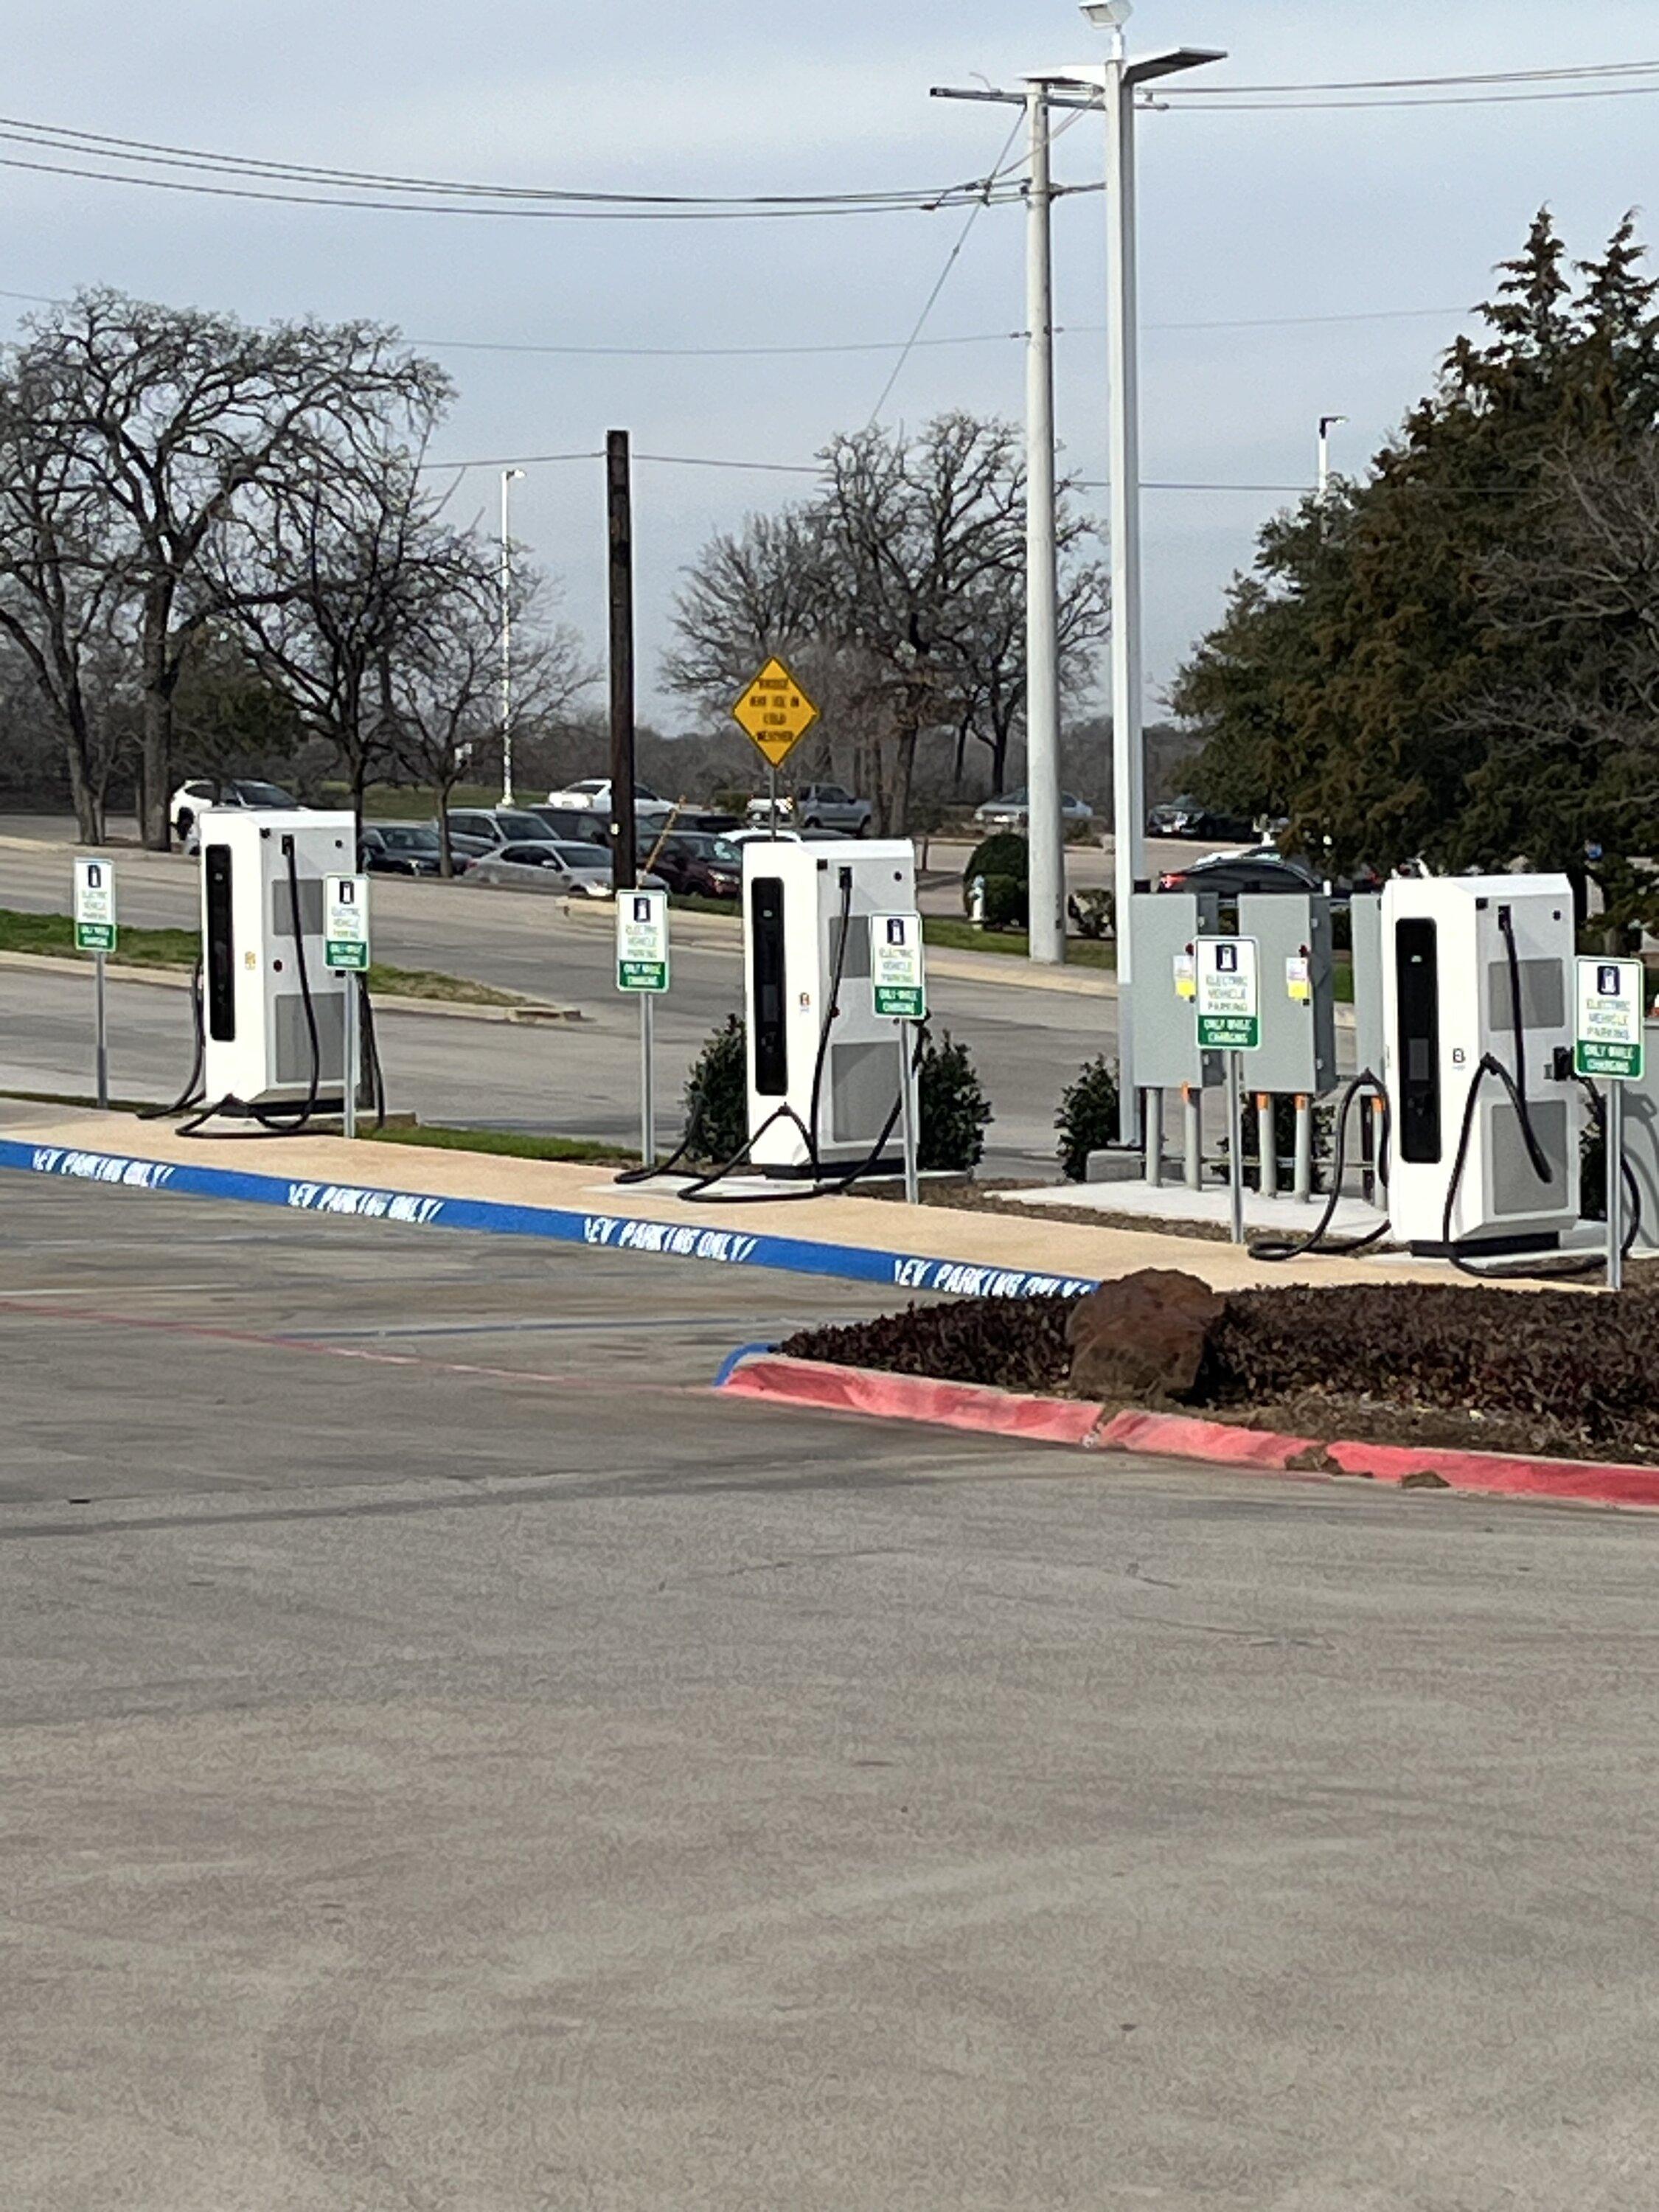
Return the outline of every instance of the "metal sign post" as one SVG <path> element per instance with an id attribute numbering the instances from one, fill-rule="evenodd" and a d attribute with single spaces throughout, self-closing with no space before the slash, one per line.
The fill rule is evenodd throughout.
<path id="1" fill-rule="evenodd" d="M 1644 969 L 1639 961 L 1580 959 L 1576 963 L 1575 1072 L 1582 1078 L 1606 1084 L 1604 1130 L 1607 1288 L 1621 1290 L 1624 1276 L 1624 1085 L 1641 1079 L 1644 1066 Z"/>
<path id="2" fill-rule="evenodd" d="M 1259 947 L 1255 938 L 1201 938 L 1196 941 L 1196 1007 L 1199 1049 L 1222 1052 L 1225 1057 L 1231 1228 L 1232 1243 L 1242 1245 L 1245 1241 L 1242 1054 L 1260 1048 L 1261 1039 L 1259 982 Z"/>
<path id="3" fill-rule="evenodd" d="M 325 952 L 327 969 L 347 975 L 343 1004 L 342 1091 L 343 1133 L 348 1140 L 356 1140 L 359 1073 L 358 1012 L 361 986 L 356 978 L 366 973 L 370 964 L 368 886 L 365 875 L 326 877 L 325 884 Z"/>
<path id="4" fill-rule="evenodd" d="M 620 894 L 617 902 L 617 988 L 638 996 L 640 1011 L 641 1078 L 641 1154 L 643 1165 L 650 1169 L 656 1164 L 654 1055 L 654 998 L 668 991 L 670 981 L 668 896 L 664 890 L 633 890 Z"/>
<path id="5" fill-rule="evenodd" d="M 927 1016 L 922 918 L 915 913 L 872 915 L 869 922 L 872 1007 L 876 1017 L 897 1020 L 900 1025 L 902 1061 L 900 1097 L 906 1202 L 914 1205 L 920 1202 L 919 1171 L 920 1120 L 915 1089 L 916 1030 Z"/>
<path id="6" fill-rule="evenodd" d="M 77 857 L 74 862 L 74 925 L 76 950 L 92 952 L 94 969 L 95 1083 L 97 1105 L 106 1111 L 109 1103 L 106 963 L 108 954 L 116 949 L 118 933 L 116 916 L 114 871 L 108 860 Z"/>

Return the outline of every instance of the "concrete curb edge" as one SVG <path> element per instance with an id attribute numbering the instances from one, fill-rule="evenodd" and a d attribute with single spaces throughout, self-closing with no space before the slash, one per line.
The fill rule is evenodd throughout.
<path id="1" fill-rule="evenodd" d="M 1473 1494 L 1524 1496 L 1623 1508 L 1659 1508 L 1659 1468 L 1340 1441 L 1330 1443 L 1187 1415 L 1129 1409 L 1114 1412 L 1098 1404 L 1005 1392 L 982 1386 L 788 1358 L 746 1347 L 727 1359 L 714 1386 L 741 1395 L 819 1410 L 836 1410 L 1103 1450 L 1166 1457 L 1311 1481 L 1344 1475 L 1400 1485 L 1414 1476 L 1432 1475 L 1449 1489 Z"/>

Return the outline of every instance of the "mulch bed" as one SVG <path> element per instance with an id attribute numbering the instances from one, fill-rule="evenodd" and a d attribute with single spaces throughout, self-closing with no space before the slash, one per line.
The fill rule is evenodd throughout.
<path id="1" fill-rule="evenodd" d="M 1210 1330 L 1197 1383 L 1181 1404 L 1223 1419 L 1314 1436 L 1642 1462 L 1659 1459 L 1659 1290 L 1642 1284 L 1613 1298 L 1546 1290 L 1528 1292 L 1411 1284 L 1295 1287 L 1231 1293 Z M 1076 1300 L 968 1300 L 921 1307 L 870 1322 L 802 1331 L 779 1347 L 788 1356 L 1031 1392 L 1071 1396 L 1066 1329 Z"/>

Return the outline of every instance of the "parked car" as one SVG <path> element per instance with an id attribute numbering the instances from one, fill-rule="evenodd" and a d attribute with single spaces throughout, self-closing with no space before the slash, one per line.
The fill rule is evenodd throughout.
<path id="1" fill-rule="evenodd" d="M 702 833 L 674 831 L 659 841 L 641 841 L 641 854 L 673 892 L 720 899 L 737 899 L 741 887 L 742 864 L 740 848 L 726 838 Z"/>
<path id="2" fill-rule="evenodd" d="M 1202 811 L 1196 799 L 1179 798 L 1155 805 L 1148 810 L 1146 820 L 1146 835 L 1158 837 L 1180 837 L 1194 834 L 1190 825 Z"/>
<path id="3" fill-rule="evenodd" d="M 984 802 L 975 811 L 974 820 L 983 829 L 1026 830 L 1029 819 L 1029 793 L 1023 787 Z M 1071 793 L 1061 793 L 1061 816 L 1063 826 L 1086 828 L 1094 823 L 1094 809 Z"/>
<path id="4" fill-rule="evenodd" d="M 1215 840 L 1272 836 L 1288 825 L 1287 819 L 1256 819 L 1213 811 L 1190 796 L 1182 796 L 1150 809 L 1146 820 L 1147 835 L 1155 836 Z"/>
<path id="5" fill-rule="evenodd" d="M 511 841 L 540 841 L 547 836 L 547 825 L 535 815 L 523 809 L 449 809 L 447 814 L 453 850 L 475 860 L 495 851 Z"/>
<path id="6" fill-rule="evenodd" d="M 1314 893 L 1322 890 L 1322 881 L 1301 862 L 1286 858 L 1269 846 L 1242 851 L 1208 855 L 1184 868 L 1166 872 L 1158 878 L 1161 891 L 1212 891 L 1229 898 L 1245 893 Z"/>
<path id="7" fill-rule="evenodd" d="M 599 811 L 567 807 L 549 803 L 533 803 L 522 811 L 534 816 L 544 826 L 543 834 L 561 842 L 595 844 L 609 848 L 609 816 Z"/>
<path id="8" fill-rule="evenodd" d="M 777 830 L 775 842 L 811 842 L 815 843 L 849 842 L 848 833 L 828 830 L 807 832 L 781 825 Z M 769 828 L 750 826 L 732 832 L 726 841 L 739 849 L 751 843 L 774 842 Z"/>
<path id="9" fill-rule="evenodd" d="M 185 782 L 173 792 L 168 806 L 173 829 L 180 840 L 188 840 L 198 816 L 204 808 L 216 806 L 291 810 L 298 804 L 288 792 L 273 783 L 247 779 L 199 779 Z"/>
<path id="10" fill-rule="evenodd" d="M 411 877 L 436 877 L 441 873 L 441 848 L 437 826 L 430 822 L 408 823 L 378 822 L 363 824 L 360 840 L 360 866 L 368 872 Z M 452 862 L 455 875 L 465 873 L 471 863 L 465 854 L 452 851 Z"/>
<path id="11" fill-rule="evenodd" d="M 611 781 L 608 777 L 586 779 L 550 793 L 546 802 L 550 806 L 608 817 L 611 805 Z M 641 818 L 665 819 L 674 812 L 673 803 L 664 799 L 648 787 L 636 781 L 635 787 L 635 810 L 636 821 Z"/>
<path id="12" fill-rule="evenodd" d="M 606 899 L 611 896 L 611 868 L 609 853 L 600 847 L 544 840 L 510 842 L 475 863 L 469 874 L 470 884 Z M 639 881 L 644 888 L 666 889 L 662 877 L 643 873 Z"/>
<path id="13" fill-rule="evenodd" d="M 854 836 L 867 836 L 872 824 L 873 809 L 870 800 L 858 798 L 835 784 L 811 784 L 778 799 L 780 819 L 806 832 L 830 830 Z M 750 826 L 766 826 L 770 816 L 770 799 L 763 795 L 750 799 L 746 814 Z"/>

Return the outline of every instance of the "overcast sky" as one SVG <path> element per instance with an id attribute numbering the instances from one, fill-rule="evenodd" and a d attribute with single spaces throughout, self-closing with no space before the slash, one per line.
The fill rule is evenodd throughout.
<path id="1" fill-rule="evenodd" d="M 999 109 L 930 101 L 927 88 L 1096 58 L 1100 44 L 1067 0 L 838 0 L 817 8 L 741 0 L 11 0 L 3 109 L 12 117 L 265 157 L 519 183 L 724 193 L 933 186 L 986 173 L 1013 118 Z M 6 170 L 0 289 L 56 295 L 91 283 L 262 319 L 311 312 L 384 318 L 440 354 L 462 388 L 436 450 L 459 460 L 588 449 L 625 426 L 644 452 L 796 463 L 870 416 L 893 362 L 878 352 L 778 359 L 579 357 L 473 346 L 666 348 L 897 342 L 908 333 L 963 223 L 959 214 L 702 225 L 532 223 L 219 202 Z M 1358 465 L 1430 380 L 1437 356 L 1546 199 L 1577 252 L 1595 251 L 1626 207 L 1656 202 L 1659 95 L 1604 100 L 1348 113 L 1155 113 L 1141 118 L 1146 478 L 1287 486 L 1311 477 L 1318 415 L 1346 413 L 1338 462 Z M 1133 44 L 1228 48 L 1216 80 L 1251 84 L 1525 69 L 1659 57 L 1659 0 L 1140 0 Z M 1146 501 L 1150 704 L 1244 562 L 1273 494 L 1148 491 Z M 677 713 L 652 694 L 677 573 L 707 536 L 808 481 L 642 463 L 637 475 L 644 704 L 672 724 Z M 1103 475 L 1103 241 L 1099 198 L 1080 196 L 1058 210 L 1059 428 L 1068 467 Z M 515 532 L 565 584 L 566 611 L 597 647 L 603 632 L 600 472 L 586 464 L 533 466 L 515 492 Z M 927 327 L 935 340 L 1016 331 L 1023 320 L 1022 215 L 1007 206 L 981 215 Z M 1024 401 L 1020 345 L 996 337 L 915 351 L 887 410 L 911 424 L 951 405 L 1017 416 Z M 1062 181 L 1099 176 L 1098 122 L 1086 118 L 1056 149 Z M 455 511 L 494 516 L 496 471 L 466 477 Z"/>

